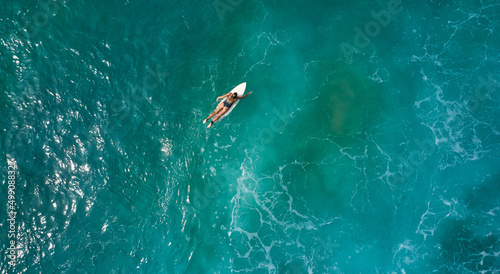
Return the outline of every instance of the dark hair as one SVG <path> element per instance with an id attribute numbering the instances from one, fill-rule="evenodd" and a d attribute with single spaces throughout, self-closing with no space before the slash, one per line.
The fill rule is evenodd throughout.
<path id="1" fill-rule="evenodd" d="M 238 95 L 235 91 L 234 93 L 231 93 L 236 97 L 238 97 Z"/>

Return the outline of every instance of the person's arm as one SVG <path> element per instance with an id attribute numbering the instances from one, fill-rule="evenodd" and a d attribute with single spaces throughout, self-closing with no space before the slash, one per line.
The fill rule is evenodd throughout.
<path id="1" fill-rule="evenodd" d="M 237 97 L 236 100 L 240 100 L 245 98 L 253 92 L 253 91 L 250 92 L 246 94 L 246 95 L 241 97 Z"/>
<path id="2" fill-rule="evenodd" d="M 217 101 L 226 97 L 230 95 L 232 93 L 230 92 L 226 94 L 221 96 L 217 97 L 216 101 Z"/>

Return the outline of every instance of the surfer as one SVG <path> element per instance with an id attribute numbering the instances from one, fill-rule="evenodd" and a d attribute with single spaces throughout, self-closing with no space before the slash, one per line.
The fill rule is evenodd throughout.
<path id="1" fill-rule="evenodd" d="M 211 118 L 216 115 L 217 115 L 210 123 L 206 128 L 210 128 L 222 115 L 224 115 L 237 100 L 240 100 L 245 98 L 252 93 L 252 91 L 241 97 L 237 97 L 237 93 L 232 93 L 230 92 L 222 96 L 217 97 L 216 101 L 220 100 L 221 99 L 226 98 L 225 100 L 218 105 L 214 112 L 211 113 L 203 122 L 203 124 L 205 124 L 207 120 Z"/>

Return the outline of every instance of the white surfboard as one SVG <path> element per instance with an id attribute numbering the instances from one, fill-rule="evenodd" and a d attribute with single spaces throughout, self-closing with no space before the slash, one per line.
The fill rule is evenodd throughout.
<path id="1" fill-rule="evenodd" d="M 237 93 L 238 97 L 242 97 L 245 91 L 246 87 L 246 82 L 240 84 L 231 90 L 231 93 Z M 219 122 L 221 120 L 229 114 L 239 102 L 241 100 L 237 100 L 237 101 L 233 103 L 227 112 L 219 118 Z M 218 106 L 222 104 L 225 99 L 223 99 L 219 104 Z"/>

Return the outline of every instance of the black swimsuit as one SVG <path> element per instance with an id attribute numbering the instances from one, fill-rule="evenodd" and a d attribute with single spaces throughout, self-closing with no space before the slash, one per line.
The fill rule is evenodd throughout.
<path id="1" fill-rule="evenodd" d="M 227 99 L 223 101 L 224 107 L 226 107 L 230 108 L 231 107 L 233 103 L 228 102 Z"/>

